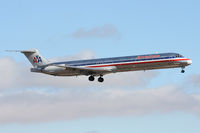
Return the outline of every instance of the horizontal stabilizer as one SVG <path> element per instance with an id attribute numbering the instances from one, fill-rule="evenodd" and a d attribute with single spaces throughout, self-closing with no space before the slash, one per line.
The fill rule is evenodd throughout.
<path id="1" fill-rule="evenodd" d="M 19 52 L 25 55 L 30 62 L 34 67 L 34 68 L 41 67 L 41 66 L 49 64 L 49 62 L 44 58 L 40 55 L 37 49 L 31 49 L 29 50 L 5 50 L 8 52 Z"/>
<path id="2" fill-rule="evenodd" d="M 36 53 L 38 51 L 36 49 L 33 49 L 29 50 L 6 50 L 6 52 L 15 52 L 28 53 Z"/>
<path id="3" fill-rule="evenodd" d="M 21 50 L 4 50 L 7 52 L 21 52 Z"/>

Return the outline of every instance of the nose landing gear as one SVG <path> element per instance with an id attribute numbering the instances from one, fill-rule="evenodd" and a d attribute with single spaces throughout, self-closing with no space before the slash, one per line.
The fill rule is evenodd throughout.
<path id="1" fill-rule="evenodd" d="M 182 67 L 181 73 L 185 73 L 185 69 L 184 71 L 185 67 Z"/>
<path id="2" fill-rule="evenodd" d="M 185 70 L 181 70 L 181 73 L 185 73 Z"/>

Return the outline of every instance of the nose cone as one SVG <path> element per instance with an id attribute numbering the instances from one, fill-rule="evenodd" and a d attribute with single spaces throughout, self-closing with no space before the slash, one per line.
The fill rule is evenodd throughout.
<path id="1" fill-rule="evenodd" d="M 192 63 L 192 60 L 188 60 L 187 63 L 189 65 L 193 64 Z"/>

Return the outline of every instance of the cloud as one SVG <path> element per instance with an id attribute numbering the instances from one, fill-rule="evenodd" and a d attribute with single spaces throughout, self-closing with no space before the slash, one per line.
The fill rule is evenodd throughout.
<path id="1" fill-rule="evenodd" d="M 158 74 L 155 72 L 140 72 L 117 74 L 105 75 L 105 83 L 101 84 L 97 82 L 89 82 L 86 76 L 74 77 L 58 77 L 52 76 L 36 73 L 31 73 L 29 69 L 31 67 L 29 66 L 28 66 L 23 63 L 19 63 L 15 62 L 12 58 L 1 58 L 0 61 L 0 74 L 1 72 L 0 81 L 0 90 L 10 89 L 17 88 L 36 88 L 34 87 L 40 88 L 44 87 L 53 88 L 86 88 L 91 86 L 91 85 L 96 88 L 100 88 L 108 86 L 113 87 L 130 86 L 132 87 L 143 86 L 150 82 L 152 77 L 154 77 Z M 87 53 L 85 54 L 80 54 L 82 59 L 88 56 Z M 74 58 L 76 57 L 75 55 Z"/>
<path id="2" fill-rule="evenodd" d="M 115 89 L 106 89 L 95 91 L 87 89 L 77 91 L 71 90 L 61 90 L 56 93 L 50 94 L 44 91 L 26 91 L 0 96 L 0 123 L 23 123 L 42 122 L 57 121 L 77 119 L 84 118 L 107 116 L 132 116 L 145 115 L 157 112 L 160 113 L 176 112 L 177 111 L 193 113 L 199 115 L 200 113 L 200 95 L 191 95 L 185 93 L 181 91 L 177 88 L 172 86 L 160 87 L 162 88 L 143 90 L 137 90 Z"/>
<path id="3" fill-rule="evenodd" d="M 194 85 L 196 87 L 200 87 L 200 74 L 193 74 L 195 75 L 191 75 L 189 78 L 189 82 L 193 84 L 191 85 Z"/>
<path id="4" fill-rule="evenodd" d="M 58 57 L 49 59 L 50 62 L 60 61 L 64 61 L 79 60 L 89 59 L 93 59 L 97 56 L 96 55 L 93 51 L 87 50 L 83 51 L 82 51 L 76 54 L 77 55 L 68 56 Z"/>
<path id="5" fill-rule="evenodd" d="M 120 73 L 105 76 L 105 83 L 89 82 L 86 76 L 77 77 L 55 77 L 42 74 L 37 74 L 29 72 L 29 66 L 15 61 L 12 58 L 4 57 L 0 59 L 0 74 L 1 72 L 0 81 L 0 123 L 4 124 L 9 123 L 25 123 L 46 122 L 68 120 L 84 118 L 107 116 L 130 116 L 147 115 L 153 113 L 160 113 L 177 112 L 177 111 L 193 113 L 193 114 L 200 115 L 200 94 L 189 94 L 183 91 L 183 89 L 176 86 L 168 86 L 168 85 L 157 88 L 149 88 L 150 81 L 159 75 L 156 71 Z M 83 52 L 83 54 L 80 54 L 83 59 L 89 54 Z"/>
<path id="6" fill-rule="evenodd" d="M 101 133 L 99 131 L 95 130 L 92 130 L 87 132 L 85 133 Z"/>
<path id="7" fill-rule="evenodd" d="M 120 39 L 121 36 L 117 28 L 114 26 L 110 24 L 106 24 L 108 25 L 104 25 L 101 27 L 95 27 L 91 29 L 88 30 L 81 28 L 75 32 L 71 34 L 72 37 L 77 39 L 84 38 L 97 38 L 104 39 L 111 38 Z"/>

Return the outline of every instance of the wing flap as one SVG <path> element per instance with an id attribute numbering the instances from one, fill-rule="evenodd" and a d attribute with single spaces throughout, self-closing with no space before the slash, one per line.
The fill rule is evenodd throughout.
<path id="1" fill-rule="evenodd" d="M 69 66 L 65 64 L 58 65 L 56 64 L 51 64 L 51 65 L 64 68 L 69 71 L 79 73 L 83 75 L 103 75 L 114 72 L 116 69 L 117 68 L 113 66 L 111 67 L 105 67 L 97 68 L 81 67 L 73 66 Z"/>

